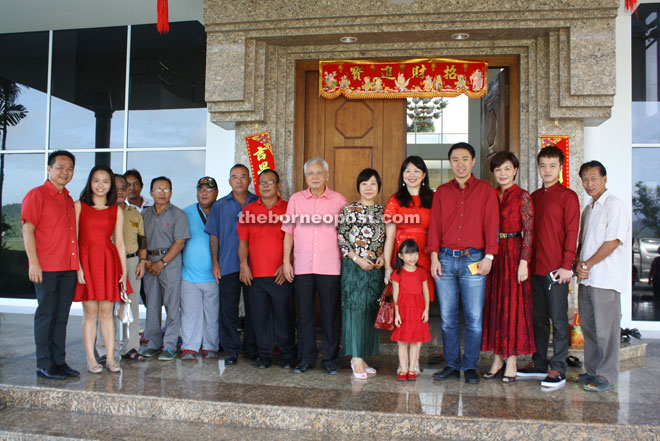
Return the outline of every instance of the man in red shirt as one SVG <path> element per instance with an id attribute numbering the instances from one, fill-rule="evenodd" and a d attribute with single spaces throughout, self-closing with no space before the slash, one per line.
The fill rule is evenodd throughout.
<path id="1" fill-rule="evenodd" d="M 432 203 L 427 251 L 431 256 L 431 274 L 435 280 L 442 321 L 443 352 L 446 363 L 445 367 L 432 375 L 435 380 L 444 380 L 454 377 L 460 377 L 460 369 L 464 370 L 465 383 L 479 383 L 479 376 L 476 370 L 481 348 L 483 307 L 485 298 L 486 276 L 490 271 L 493 259 L 498 249 L 499 208 L 494 189 L 488 182 L 475 178 L 472 172 L 475 162 L 475 150 L 469 143 L 457 143 L 450 148 L 448 156 L 455 178 L 437 189 Z M 466 324 L 464 342 L 464 351 L 462 363 L 460 357 L 460 340 L 458 314 L 459 295 L 462 302 Z"/>
<path id="2" fill-rule="evenodd" d="M 37 375 L 42 378 L 62 380 L 68 377 L 79 376 L 79 372 L 69 367 L 65 360 L 66 338 L 66 328 L 77 280 L 76 272 L 79 267 L 75 214 L 73 200 L 65 187 L 71 180 L 74 174 L 75 156 L 67 151 L 55 151 L 48 156 L 48 179 L 44 184 L 29 191 L 23 200 L 21 216 L 24 245 L 29 261 L 29 279 L 34 283 L 38 304 L 34 318 L 34 328 L 37 362 Z"/>
<path id="3" fill-rule="evenodd" d="M 555 146 L 549 146 L 541 149 L 537 159 L 540 175 L 544 186 L 531 194 L 534 208 L 534 238 L 532 262 L 533 325 L 536 349 L 531 362 L 525 367 L 518 370 L 517 377 L 542 379 L 541 387 L 557 387 L 565 384 L 566 366 L 569 340 L 568 317 L 568 296 L 569 284 L 572 277 L 572 267 L 576 254 L 579 225 L 579 203 L 576 193 L 559 183 L 559 174 L 564 162 L 563 152 Z M 550 361 L 547 357 L 549 336 L 550 318 L 553 324 L 553 339 L 554 355 Z"/>
<path id="4" fill-rule="evenodd" d="M 284 232 L 281 219 L 287 212 L 287 202 L 279 197 L 279 175 L 275 170 L 266 169 L 259 174 L 260 199 L 245 206 L 239 220 L 238 227 L 240 271 L 240 281 L 251 288 L 251 312 L 255 330 L 258 355 L 256 366 L 261 369 L 270 367 L 272 361 L 274 342 L 277 341 L 281 350 L 281 365 L 285 368 L 292 368 L 295 357 L 295 314 L 292 283 L 286 280 L 282 269 Z"/>

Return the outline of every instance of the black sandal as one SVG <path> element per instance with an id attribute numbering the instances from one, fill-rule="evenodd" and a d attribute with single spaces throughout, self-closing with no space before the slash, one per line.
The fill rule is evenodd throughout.
<path id="1" fill-rule="evenodd" d="M 135 349 L 131 349 L 130 351 L 120 357 L 125 360 L 136 361 L 143 361 L 144 357 L 136 350 Z"/>
<path id="2" fill-rule="evenodd" d="M 493 379 L 499 375 L 501 373 L 503 374 L 505 367 L 505 363 L 497 372 L 493 373 L 489 372 L 483 375 L 483 378 L 487 380 Z"/>
<path id="3" fill-rule="evenodd" d="M 511 377 L 509 376 L 503 375 L 502 378 L 502 382 L 506 384 L 512 383 L 516 381 L 516 376 Z"/>
<path id="4" fill-rule="evenodd" d="M 566 361 L 567 365 L 572 367 L 581 368 L 583 365 L 583 363 L 576 357 L 572 355 L 571 355 L 567 357 Z"/>

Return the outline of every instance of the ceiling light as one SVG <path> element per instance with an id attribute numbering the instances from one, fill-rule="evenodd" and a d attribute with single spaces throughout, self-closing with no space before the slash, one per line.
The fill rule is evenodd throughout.
<path id="1" fill-rule="evenodd" d="M 357 42 L 357 37 L 349 36 L 344 36 L 340 38 L 340 42 L 347 44 L 349 44 Z"/>
<path id="2" fill-rule="evenodd" d="M 471 36 L 467 33 L 455 33 L 451 35 L 451 39 L 452 38 L 456 40 L 464 40 L 469 38 Z"/>

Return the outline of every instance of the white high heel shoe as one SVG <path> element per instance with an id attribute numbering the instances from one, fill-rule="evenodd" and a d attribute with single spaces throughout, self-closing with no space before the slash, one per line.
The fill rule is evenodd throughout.
<path id="1" fill-rule="evenodd" d="M 353 365 L 353 361 L 351 358 L 351 368 L 353 372 L 354 377 L 358 379 L 367 379 L 368 377 L 367 372 L 363 372 L 361 373 L 355 372 L 354 363 Z"/>

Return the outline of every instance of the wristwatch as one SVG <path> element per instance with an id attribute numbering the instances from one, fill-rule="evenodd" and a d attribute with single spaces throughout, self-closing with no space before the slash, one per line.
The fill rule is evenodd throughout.
<path id="1" fill-rule="evenodd" d="M 163 268 L 167 266 L 168 264 L 168 262 L 166 261 L 163 260 L 165 259 L 161 259 L 161 261 L 163 264 Z"/>
<path id="2" fill-rule="evenodd" d="M 486 258 L 492 261 L 494 258 L 495 257 L 491 254 L 486 254 L 485 257 Z"/>

